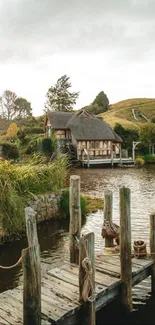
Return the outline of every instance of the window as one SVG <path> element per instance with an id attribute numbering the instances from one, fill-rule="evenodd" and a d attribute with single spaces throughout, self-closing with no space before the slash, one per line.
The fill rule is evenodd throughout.
<path id="1" fill-rule="evenodd" d="M 90 144 L 90 148 L 94 149 L 95 148 L 95 144 L 94 141 L 91 141 Z"/>
<path id="2" fill-rule="evenodd" d="M 99 141 L 96 141 L 95 144 L 95 148 L 98 149 L 99 147 Z"/>

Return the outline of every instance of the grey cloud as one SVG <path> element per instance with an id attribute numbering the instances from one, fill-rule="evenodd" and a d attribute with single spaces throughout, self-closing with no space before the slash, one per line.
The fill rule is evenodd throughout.
<path id="1" fill-rule="evenodd" d="M 141 55 L 147 56 L 147 51 L 154 48 L 153 42 L 155 31 L 155 24 L 154 20 L 155 12 L 155 4 L 154 0 L 88 0 L 21 0 L 1 0 L 0 17 L 0 37 L 1 41 L 0 58 L 0 62 L 4 62 L 13 60 L 18 61 L 27 61 L 36 60 L 42 56 L 68 52 L 111 51 L 116 52 L 120 55 L 125 56 L 131 59 L 136 59 Z"/>

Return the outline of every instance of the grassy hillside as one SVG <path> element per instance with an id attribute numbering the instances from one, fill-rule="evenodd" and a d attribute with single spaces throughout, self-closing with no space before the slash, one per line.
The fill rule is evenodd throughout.
<path id="1" fill-rule="evenodd" d="M 129 128 L 140 128 L 138 127 L 147 121 L 142 117 L 137 114 L 141 113 L 144 114 L 150 122 L 152 118 L 155 118 L 155 99 L 151 98 L 152 99 L 146 98 L 137 98 L 133 99 L 130 99 L 124 100 L 110 106 L 109 110 L 106 112 L 99 115 L 112 127 L 114 127 L 116 123 L 121 123 L 124 127 Z M 134 119 L 132 112 L 133 107 L 138 120 L 138 121 Z"/>

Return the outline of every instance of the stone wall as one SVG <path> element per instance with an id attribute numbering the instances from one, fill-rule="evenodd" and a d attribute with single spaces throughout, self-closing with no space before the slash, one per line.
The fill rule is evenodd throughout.
<path id="1" fill-rule="evenodd" d="M 30 206 L 36 213 L 36 218 L 37 222 L 38 222 L 49 219 L 58 217 L 59 211 L 58 207 L 61 194 L 48 194 L 44 195 L 36 196 L 28 202 L 27 206 Z"/>

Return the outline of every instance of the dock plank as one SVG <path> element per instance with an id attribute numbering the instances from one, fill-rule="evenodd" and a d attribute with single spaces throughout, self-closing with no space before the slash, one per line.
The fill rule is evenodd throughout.
<path id="1" fill-rule="evenodd" d="M 80 306 L 79 301 L 79 284 L 78 275 L 79 273 L 78 266 L 67 261 L 62 264 L 49 270 L 45 276 L 41 280 L 42 325 L 47 325 L 51 324 L 56 325 L 64 325 L 68 324 L 73 325 L 78 318 Z M 95 279 L 96 311 L 103 307 L 118 296 L 121 290 L 120 267 L 120 257 L 118 256 L 97 254 L 95 261 Z M 17 288 L 0 293 L 0 325 L 23 325 L 23 286 L 21 285 L 17 287 Z M 140 282 L 150 275 L 153 262 L 151 258 L 139 259 L 132 257 L 132 284 L 134 285 Z"/>

